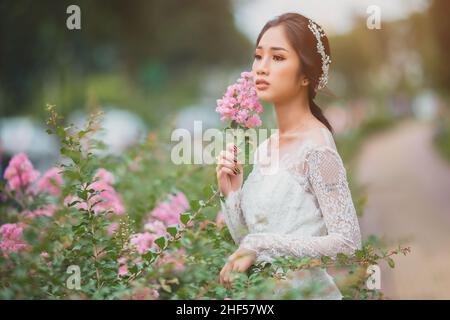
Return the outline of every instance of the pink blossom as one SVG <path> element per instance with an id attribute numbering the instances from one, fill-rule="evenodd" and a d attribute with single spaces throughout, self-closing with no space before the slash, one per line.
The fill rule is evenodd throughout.
<path id="1" fill-rule="evenodd" d="M 79 197 L 71 195 L 69 195 L 65 197 L 64 202 L 63 200 L 64 205 L 68 207 L 70 203 L 72 203 L 76 201 L 81 201 L 73 206 L 76 207 L 78 209 L 82 209 L 87 210 L 88 208 L 86 203 L 82 201 Z"/>
<path id="2" fill-rule="evenodd" d="M 41 252 L 40 256 L 43 260 L 44 259 L 49 257 L 49 254 L 46 252 Z"/>
<path id="3" fill-rule="evenodd" d="M 103 211 L 111 211 L 117 215 L 121 215 L 125 212 L 123 204 L 120 196 L 115 190 L 112 184 L 114 182 L 114 178 L 111 173 L 104 169 L 99 169 L 94 178 L 99 178 L 100 180 L 94 182 L 89 185 L 88 189 L 92 189 L 96 191 L 102 191 L 88 200 L 89 206 L 93 206 L 95 204 L 93 208 L 94 213 L 97 214 Z M 64 199 L 64 203 L 67 207 L 69 203 L 77 200 L 82 202 L 75 204 L 76 209 L 81 209 L 88 210 L 88 205 L 84 202 L 77 196 L 68 196 Z M 101 200 L 103 202 L 97 202 Z"/>
<path id="4" fill-rule="evenodd" d="M 183 248 L 180 249 L 174 252 L 164 252 L 160 258 L 157 262 L 157 266 L 160 267 L 168 265 L 172 266 L 174 271 L 181 272 L 185 270 L 185 264 L 184 266 L 186 250 Z"/>
<path id="5" fill-rule="evenodd" d="M 234 121 L 240 125 L 250 128 L 262 125 L 259 114 L 263 112 L 263 106 L 259 103 L 256 90 L 254 86 L 252 74 L 251 72 L 242 72 L 240 78 L 233 84 L 227 87 L 226 93 L 222 98 L 217 100 L 217 105 L 216 110 L 221 116 L 221 120 L 230 120 Z"/>
<path id="6" fill-rule="evenodd" d="M 162 222 L 158 220 L 154 220 L 145 224 L 144 227 L 145 230 L 157 235 L 164 235 L 166 232 L 166 227 L 163 222 Z"/>
<path id="7" fill-rule="evenodd" d="M 183 193 L 181 192 L 174 194 L 170 194 L 167 201 L 163 201 L 158 204 L 156 208 L 151 211 L 151 216 L 163 222 L 167 226 L 180 223 L 179 216 L 184 212 L 189 209 L 189 204 L 187 199 Z"/>
<path id="8" fill-rule="evenodd" d="M 151 211 L 147 220 L 145 223 L 144 228 L 145 232 L 134 234 L 130 241 L 131 245 L 135 246 L 138 253 L 142 254 L 146 253 L 148 248 L 153 248 L 157 249 L 159 247 L 153 241 L 164 235 L 169 236 L 165 229 L 171 225 L 180 223 L 180 214 L 189 209 L 189 203 L 184 193 L 180 192 L 175 194 L 169 194 L 167 201 L 160 201 L 155 208 Z"/>
<path id="9" fill-rule="evenodd" d="M 256 127 L 261 126 L 262 123 L 258 115 L 253 115 L 246 120 L 246 125 L 248 128 L 252 128 Z"/>
<path id="10" fill-rule="evenodd" d="M 44 174 L 38 181 L 37 184 L 37 192 L 41 192 L 45 191 L 57 197 L 61 194 L 61 187 L 63 182 L 62 177 L 60 173 L 60 169 L 56 167 L 52 167 L 47 171 Z"/>
<path id="11" fill-rule="evenodd" d="M 37 216 L 41 216 L 43 215 L 48 216 L 50 217 L 54 215 L 54 214 L 58 209 L 58 207 L 52 204 L 47 204 L 42 207 L 31 211 L 29 210 L 23 211 L 21 214 L 26 217 L 29 218 L 33 218 Z"/>
<path id="12" fill-rule="evenodd" d="M 127 275 L 128 271 L 128 267 L 127 265 L 124 265 L 120 266 L 118 270 L 118 274 L 119 276 L 123 276 Z"/>
<path id="13" fill-rule="evenodd" d="M 115 181 L 113 174 L 103 168 L 100 168 L 95 175 L 94 178 L 101 178 L 99 179 L 110 185 L 112 185 L 116 182 Z"/>
<path id="14" fill-rule="evenodd" d="M 99 194 L 94 196 L 88 201 L 93 204 L 100 200 L 103 200 L 103 202 L 98 203 L 94 206 L 93 210 L 95 214 L 97 214 L 103 211 L 111 210 L 118 215 L 122 215 L 124 212 L 124 208 L 120 197 L 113 187 L 105 181 L 100 180 L 93 183 L 88 187 L 97 191 L 104 190 Z"/>
<path id="15" fill-rule="evenodd" d="M 115 234 L 118 230 L 119 228 L 119 224 L 115 222 L 111 222 L 113 223 L 110 223 L 107 229 L 107 233 L 111 236 Z"/>
<path id="16" fill-rule="evenodd" d="M 26 193 L 30 191 L 30 187 L 33 182 L 39 177 L 40 173 L 35 169 L 25 153 L 21 152 L 12 157 L 4 173 L 4 177 L 7 181 L 7 188 L 11 190 L 15 191 L 20 194 L 22 188 Z"/>
<path id="17" fill-rule="evenodd" d="M 22 239 L 23 231 L 24 229 L 22 225 L 18 224 L 5 224 L 0 227 L 0 250 L 3 254 L 4 257 L 8 257 L 8 252 L 19 252 L 24 250 L 27 246 L 26 242 Z"/>
<path id="18" fill-rule="evenodd" d="M 120 264 L 125 264 L 127 262 L 127 258 L 126 257 L 122 257 L 120 258 L 116 261 Z"/>
<path id="19" fill-rule="evenodd" d="M 159 298 L 159 293 L 156 289 L 145 287 L 141 288 L 138 288 L 135 293 L 132 297 L 133 300 L 155 300 Z"/>
<path id="20" fill-rule="evenodd" d="M 145 233 L 138 233 L 133 235 L 130 240 L 131 245 L 134 246 L 139 254 L 143 254 L 146 253 L 147 249 L 150 248 L 158 248 L 158 247 L 154 241 L 157 237 L 157 235 L 147 232 L 143 232 Z"/>

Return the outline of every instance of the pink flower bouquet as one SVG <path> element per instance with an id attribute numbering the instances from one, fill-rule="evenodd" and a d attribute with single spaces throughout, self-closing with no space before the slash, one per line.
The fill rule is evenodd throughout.
<path id="1" fill-rule="evenodd" d="M 242 72 L 240 77 L 235 84 L 229 85 L 223 98 L 217 100 L 217 105 L 216 110 L 221 116 L 221 120 L 231 120 L 231 127 L 235 128 L 239 126 L 245 128 L 252 128 L 261 126 L 262 122 L 259 116 L 263 111 L 263 106 L 259 103 L 253 81 L 251 72 Z"/>

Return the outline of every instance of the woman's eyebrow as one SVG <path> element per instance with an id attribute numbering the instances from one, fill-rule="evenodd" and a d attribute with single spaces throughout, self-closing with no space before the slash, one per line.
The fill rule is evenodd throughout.
<path id="1" fill-rule="evenodd" d="M 282 50 L 288 52 L 288 50 L 284 48 L 280 47 L 270 47 L 270 50 L 276 51 L 277 50 Z M 258 46 L 257 49 L 263 49 L 263 48 L 262 46 Z"/>

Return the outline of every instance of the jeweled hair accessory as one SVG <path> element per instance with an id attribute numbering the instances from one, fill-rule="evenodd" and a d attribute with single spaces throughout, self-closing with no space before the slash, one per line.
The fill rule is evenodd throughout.
<path id="1" fill-rule="evenodd" d="M 330 57 L 326 54 L 324 46 L 320 38 L 325 36 L 325 34 L 321 27 L 309 19 L 308 27 L 316 38 L 317 42 L 317 52 L 321 55 L 322 67 L 322 72 L 315 90 L 319 90 L 325 87 L 328 81 L 328 72 L 331 61 Z"/>

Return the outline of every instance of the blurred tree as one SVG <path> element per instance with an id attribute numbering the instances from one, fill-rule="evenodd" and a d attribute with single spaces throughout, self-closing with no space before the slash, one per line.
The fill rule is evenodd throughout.
<path id="1" fill-rule="evenodd" d="M 432 28 L 430 36 L 435 37 L 437 50 L 436 61 L 439 66 L 435 66 L 433 74 L 434 83 L 436 87 L 448 95 L 450 92 L 450 62 L 448 58 L 450 50 L 450 2 L 446 0 L 433 0 L 429 8 L 430 21 Z"/>
<path id="2" fill-rule="evenodd" d="M 160 85 L 169 78 L 190 69 L 206 67 L 210 65 L 231 64 L 236 65 L 248 61 L 250 50 L 250 43 L 235 27 L 230 0 L 211 1 L 207 0 L 137 0 L 130 2 L 118 0 L 103 1 L 81 0 L 38 1 L 26 0 L 5 0 L 0 3 L 0 43 L 0 109 L 2 115 L 24 113 L 30 101 L 42 88 L 47 79 L 54 76 L 59 81 L 64 81 L 69 73 L 82 76 L 104 72 L 123 72 L 140 86 Z M 68 30 L 66 26 L 67 8 L 71 3 L 81 7 L 81 30 Z"/>

